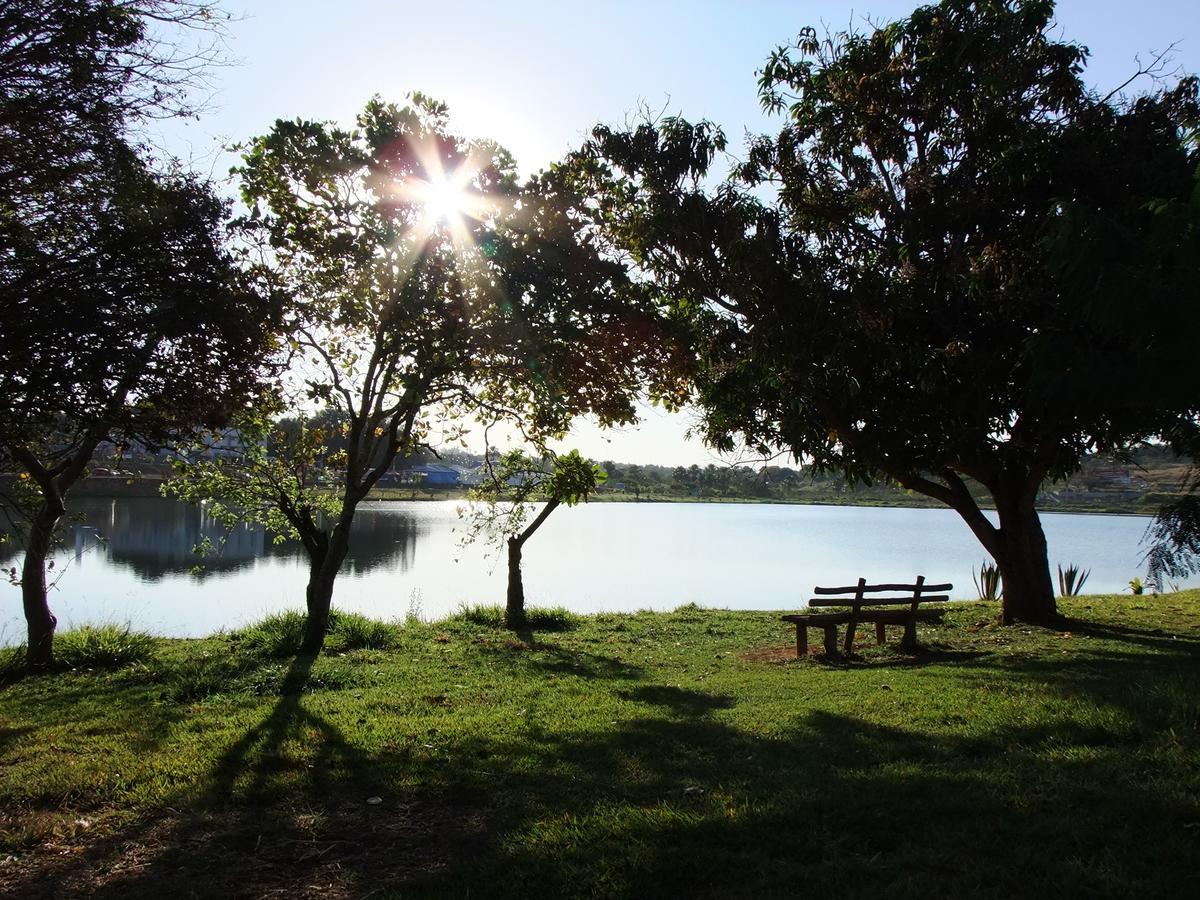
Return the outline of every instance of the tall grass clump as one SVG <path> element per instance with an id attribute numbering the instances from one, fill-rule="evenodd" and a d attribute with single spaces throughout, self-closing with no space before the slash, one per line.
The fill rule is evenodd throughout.
<path id="1" fill-rule="evenodd" d="M 271 658 L 283 658 L 299 654 L 303 639 L 306 620 L 306 614 L 296 609 L 269 615 L 261 621 L 242 630 L 234 635 L 241 649 L 253 655 Z M 398 645 L 400 638 L 398 626 L 358 614 L 331 610 L 326 645 L 327 651 L 342 652 L 360 649 L 391 649 Z"/>
<path id="2" fill-rule="evenodd" d="M 0 647 L 0 684 L 15 679 L 25 672 L 26 648 L 24 643 L 16 646 Z"/>
<path id="3" fill-rule="evenodd" d="M 187 657 L 163 670 L 161 680 L 170 697 L 177 702 L 193 702 L 210 696 L 238 690 L 241 686 L 239 682 L 247 672 L 253 671 L 259 663 L 252 657 L 245 654 L 220 652 Z"/>
<path id="4" fill-rule="evenodd" d="M 368 617 L 360 614 L 332 611 L 330 629 L 326 646 L 333 651 L 347 651 L 361 649 L 385 650 L 395 648 L 400 640 L 400 630 L 397 625 Z"/>
<path id="5" fill-rule="evenodd" d="M 568 631 L 577 628 L 582 622 L 581 617 L 561 606 L 547 608 L 531 607 L 526 611 L 526 621 L 529 627 L 535 630 L 548 631 Z"/>
<path id="6" fill-rule="evenodd" d="M 573 630 L 581 624 L 583 618 L 561 606 L 556 607 L 528 607 L 525 613 L 525 626 L 533 630 L 556 632 Z M 457 612 L 446 620 L 448 624 L 459 623 L 494 629 L 504 628 L 505 610 L 500 605 L 462 604 Z"/>
<path id="7" fill-rule="evenodd" d="M 1081 570 L 1079 566 L 1071 563 L 1065 570 L 1060 563 L 1057 567 L 1060 596 L 1067 597 L 1076 596 L 1081 592 L 1091 570 Z"/>
<path id="8" fill-rule="evenodd" d="M 260 621 L 241 630 L 234 635 L 241 649 L 255 655 L 276 658 L 298 655 L 302 644 L 306 620 L 306 614 L 297 610 L 287 610 L 282 612 L 270 614 Z"/>
<path id="9" fill-rule="evenodd" d="M 73 669 L 115 669 L 137 663 L 146 663 L 153 656 L 156 640 L 150 634 L 134 631 L 127 625 L 108 624 L 99 626 L 84 626 L 61 633 L 56 639 L 54 650 L 56 661 L 63 667 Z"/>
<path id="10" fill-rule="evenodd" d="M 502 628 L 504 624 L 504 608 L 498 605 L 470 604 L 460 604 L 459 610 L 453 615 L 448 618 L 448 622 L 458 622 L 488 628 Z"/>

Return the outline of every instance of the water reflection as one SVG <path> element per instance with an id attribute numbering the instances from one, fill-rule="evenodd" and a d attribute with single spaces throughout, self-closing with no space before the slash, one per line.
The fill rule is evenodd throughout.
<path id="1" fill-rule="evenodd" d="M 258 525 L 240 525 L 230 530 L 200 507 L 159 498 L 83 499 L 72 504 L 70 522 L 62 529 L 64 550 L 73 554 L 77 566 L 86 567 L 89 555 L 103 553 L 109 566 L 131 570 L 140 580 L 154 582 L 169 576 L 190 573 L 200 579 L 250 568 L 258 559 L 269 558 L 307 563 L 302 544 L 292 540 L 278 541 Z M 379 516 L 368 505 L 356 517 L 344 571 L 356 574 L 381 566 L 401 573 L 411 566 L 421 528 L 414 516 L 393 512 Z M 202 557 L 194 550 L 205 543 L 212 549 Z M 16 556 L 11 544 L 6 562 Z"/>

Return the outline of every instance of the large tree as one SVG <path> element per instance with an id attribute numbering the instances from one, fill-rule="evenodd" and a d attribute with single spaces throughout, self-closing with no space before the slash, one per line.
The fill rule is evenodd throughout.
<path id="1" fill-rule="evenodd" d="M 66 241 L 55 239 L 24 247 L 6 273 L 3 300 L 12 317 L 5 323 L 3 370 L 0 374 L 5 420 L 0 437 L 6 455 L 38 492 L 19 506 L 27 513 L 21 591 L 28 628 L 28 660 L 33 668 L 50 665 L 55 619 L 48 604 L 45 565 L 71 489 L 85 473 L 100 444 L 163 443 L 198 427 L 216 428 L 253 398 L 269 335 L 270 312 L 222 244 L 223 205 L 206 186 L 188 178 L 156 178 L 134 163 L 130 176 L 120 178 L 84 228 L 80 219 Z"/>
<path id="2" fill-rule="evenodd" d="M 299 537 L 310 558 L 304 653 L 319 652 L 327 630 L 335 579 L 348 550 L 356 509 L 397 457 L 429 442 L 436 421 L 460 422 L 464 415 L 511 419 L 540 440 L 564 432 L 574 414 L 593 414 L 603 423 L 629 422 L 646 370 L 664 370 L 644 287 L 630 280 L 620 264 L 602 257 L 572 212 L 584 204 L 552 171 L 520 183 L 509 155 L 491 142 L 468 142 L 450 132 L 446 106 L 415 93 L 407 107 L 372 100 L 352 130 L 310 121 L 283 121 L 248 147 L 240 169 L 249 234 L 261 237 L 269 277 L 293 299 L 289 332 L 293 359 L 279 391 L 285 409 L 321 405 L 336 411 L 344 449 L 331 453 L 328 435 L 307 425 L 288 438 L 249 442 L 246 458 L 188 465 L 176 493 L 224 499 L 223 509 L 256 516 Z"/>
<path id="3" fill-rule="evenodd" d="M 729 182 L 708 190 L 704 180 L 725 140 L 714 126 L 669 119 L 624 132 L 601 128 L 575 163 L 582 177 L 597 188 L 611 238 L 669 293 L 675 314 L 691 333 L 698 366 L 696 385 L 709 441 L 724 449 L 742 440 L 762 450 L 785 448 L 816 467 L 859 479 L 887 478 L 955 508 L 996 561 L 1004 577 L 1003 620 L 1049 621 L 1057 614 L 1045 541 L 1035 504 L 1041 483 L 1073 472 L 1086 452 L 1117 451 L 1195 420 L 1200 397 L 1195 366 L 1179 366 L 1198 319 L 1196 292 L 1124 279 L 1119 290 L 1095 291 L 1096 270 L 1086 268 L 1101 222 L 1121 237 L 1172 227 L 1162 210 L 1186 203 L 1194 188 L 1196 85 L 1191 79 L 1130 102 L 1091 94 L 1081 79 L 1087 50 L 1053 38 L 1053 3 L 1046 0 L 944 0 L 892 25 L 820 38 L 812 29 L 771 56 L 759 77 L 763 104 L 786 118 L 777 136 L 754 139 Z M 973 478 L 994 501 L 998 524 L 985 515 L 967 486 Z"/>
<path id="4" fill-rule="evenodd" d="M 34 669 L 52 664 L 55 620 L 47 601 L 46 562 L 70 492 L 103 442 L 162 441 L 195 427 L 215 427 L 252 396 L 268 336 L 269 310 L 225 243 L 225 208 L 204 182 L 180 173 L 154 171 L 133 143 L 136 122 L 146 116 L 179 113 L 205 51 L 191 52 L 150 33 L 153 27 L 202 25 L 212 13 L 208 3 L 167 0 L 132 2 L 15 0 L 0 11 L 0 297 L 5 315 L 0 337 L 0 450 L 28 488 L 7 511 L 24 515 L 25 552 L 20 581 L 28 631 L 28 662 Z"/>

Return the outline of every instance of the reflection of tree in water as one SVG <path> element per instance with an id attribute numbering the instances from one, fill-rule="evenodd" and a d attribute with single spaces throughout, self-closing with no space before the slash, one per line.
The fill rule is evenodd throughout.
<path id="1" fill-rule="evenodd" d="M 261 527 L 244 525 L 229 531 L 198 507 L 159 498 L 132 498 L 110 499 L 86 498 L 72 504 L 73 511 L 83 514 L 80 520 L 72 523 L 65 537 L 66 551 L 74 549 L 82 565 L 88 564 L 83 552 L 100 543 L 106 544 L 108 563 L 130 569 L 144 580 L 156 580 L 168 575 L 186 573 L 201 565 L 200 577 L 246 569 L 258 558 L 294 559 L 301 564 L 308 564 L 302 546 L 294 541 L 274 542 Z M 358 573 L 381 566 L 392 566 L 403 572 L 410 566 L 419 529 L 413 516 L 390 510 L 356 517 L 347 563 L 348 571 Z M 205 557 L 198 556 L 193 550 L 207 539 L 213 548 Z"/>
<path id="2" fill-rule="evenodd" d="M 394 510 L 381 510 L 361 508 L 354 518 L 348 555 L 343 565 L 343 572 L 357 575 L 378 567 L 392 566 L 399 572 L 406 571 L 411 565 L 421 527 L 413 516 Z M 267 540 L 264 555 L 275 557 L 295 558 L 307 565 L 308 560 L 299 542 L 288 540 L 278 544 Z"/>

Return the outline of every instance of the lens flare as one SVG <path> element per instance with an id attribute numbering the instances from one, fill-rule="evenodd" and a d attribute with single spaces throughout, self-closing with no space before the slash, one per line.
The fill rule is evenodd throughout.
<path id="1" fill-rule="evenodd" d="M 417 201 L 423 206 L 425 224 L 430 227 L 435 227 L 442 223 L 453 224 L 454 220 L 465 214 L 470 214 L 473 204 L 466 187 L 472 177 L 469 171 L 464 178 L 459 170 L 446 176 L 413 185 L 413 193 Z"/>

